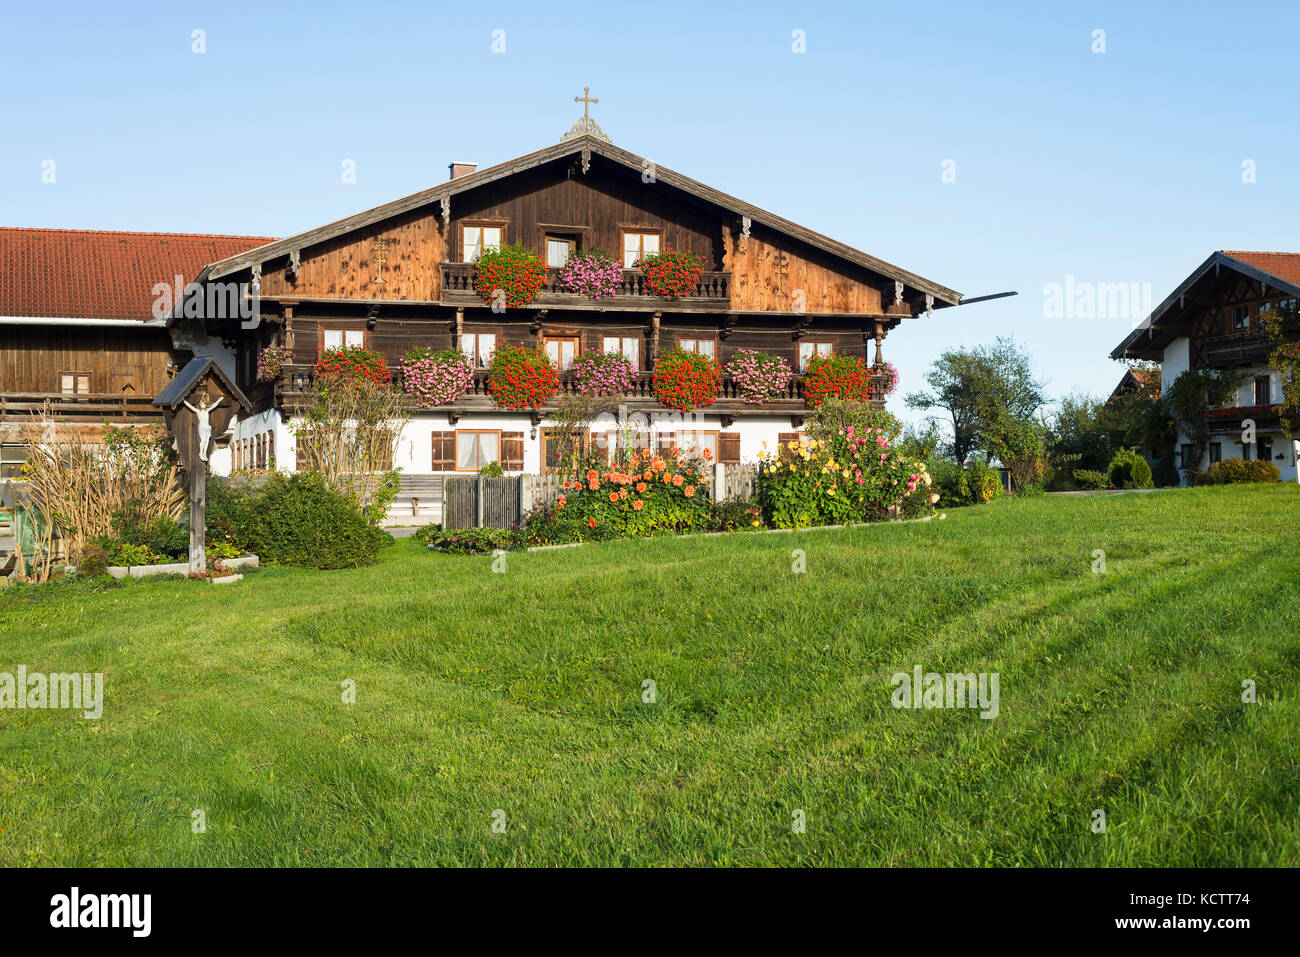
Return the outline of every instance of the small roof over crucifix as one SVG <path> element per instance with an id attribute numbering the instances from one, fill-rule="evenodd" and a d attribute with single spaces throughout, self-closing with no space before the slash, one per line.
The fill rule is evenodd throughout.
<path id="1" fill-rule="evenodd" d="M 609 142 L 610 139 L 593 119 L 589 116 L 589 105 L 599 102 L 598 98 L 590 98 L 590 87 L 584 87 L 584 95 L 580 97 L 575 97 L 573 101 L 584 103 L 584 116 L 562 136 L 561 141 L 587 135 Z"/>
<path id="2" fill-rule="evenodd" d="M 174 377 L 152 403 L 173 412 L 206 377 L 210 372 L 219 383 L 224 392 L 247 414 L 251 412 L 253 406 L 224 371 L 216 360 L 210 357 L 195 357 Z"/>

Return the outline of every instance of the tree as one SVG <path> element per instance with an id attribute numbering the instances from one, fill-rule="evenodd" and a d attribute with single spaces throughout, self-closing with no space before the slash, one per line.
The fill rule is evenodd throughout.
<path id="1" fill-rule="evenodd" d="M 1300 313 L 1293 299 L 1263 314 L 1262 319 L 1264 332 L 1275 346 L 1269 358 L 1270 365 L 1279 370 L 1281 379 L 1282 399 L 1279 410 L 1280 423 L 1284 432 L 1293 438 L 1300 435 Z"/>
<path id="2" fill-rule="evenodd" d="M 1032 374 L 1029 355 L 1010 338 L 998 338 L 994 344 L 969 350 L 949 350 L 941 355 L 925 377 L 932 391 L 912 393 L 905 398 L 907 407 L 920 410 L 942 409 L 948 413 L 953 434 L 949 447 L 952 457 L 962 466 L 972 452 L 981 450 L 1003 459 L 1004 466 L 1041 448 L 1043 429 L 1036 416 L 1045 402 L 1041 384 Z"/>

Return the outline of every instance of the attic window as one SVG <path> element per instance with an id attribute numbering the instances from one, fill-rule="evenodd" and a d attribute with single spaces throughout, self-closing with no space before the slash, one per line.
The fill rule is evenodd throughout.
<path id="1" fill-rule="evenodd" d="M 462 229 L 463 262 L 475 262 L 484 251 L 500 251 L 504 231 L 501 225 L 464 225 Z"/>
<path id="2" fill-rule="evenodd" d="M 660 252 L 660 235 L 658 231 L 651 232 L 623 230 L 623 268 L 635 268 L 635 263 L 641 259 Z"/>

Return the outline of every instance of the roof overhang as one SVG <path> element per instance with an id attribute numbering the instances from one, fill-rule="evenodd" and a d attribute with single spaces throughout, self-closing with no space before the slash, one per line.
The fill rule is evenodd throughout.
<path id="1" fill-rule="evenodd" d="M 579 154 L 600 155 L 641 175 L 647 160 L 599 139 L 583 135 L 504 163 L 462 176 L 441 185 L 371 209 L 355 215 L 221 260 L 208 266 L 194 282 L 219 279 L 385 220 L 544 164 Z M 935 309 L 962 304 L 962 294 L 818 233 L 656 164 L 654 168 L 656 182 L 666 184 L 749 220 L 820 249 L 836 257 L 910 286 L 922 294 L 933 297 Z"/>

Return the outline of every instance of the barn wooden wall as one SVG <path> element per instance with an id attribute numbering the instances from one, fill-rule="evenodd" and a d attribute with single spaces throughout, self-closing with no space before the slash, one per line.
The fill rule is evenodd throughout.
<path id="1" fill-rule="evenodd" d="M 306 298 L 437 300 L 441 295 L 440 263 L 445 260 L 443 234 L 433 209 L 426 207 L 307 249 L 303 252 L 296 281 L 289 281 L 282 266 L 264 272 L 261 292 L 266 296 L 302 296 Z M 375 239 L 387 239 L 386 259 L 382 269 L 383 284 L 373 281 L 381 274 L 376 264 Z"/>
<path id="2" fill-rule="evenodd" d="M 92 393 L 118 394 L 129 380 L 138 387 L 136 394 L 151 397 L 162 391 L 168 381 L 167 362 L 171 352 L 171 340 L 165 329 L 142 326 L 138 328 L 53 326 L 0 326 L 0 391 L 8 393 L 59 393 L 61 388 L 60 373 L 90 373 Z"/>
<path id="3" fill-rule="evenodd" d="M 792 310 L 794 290 L 803 290 L 805 298 L 804 312 L 877 313 L 882 312 L 880 289 L 864 281 L 865 277 L 849 275 L 848 266 L 835 266 L 830 257 L 756 225 L 747 241 L 736 230 L 723 226 L 724 269 L 731 272 L 731 308 L 738 310 Z"/>

